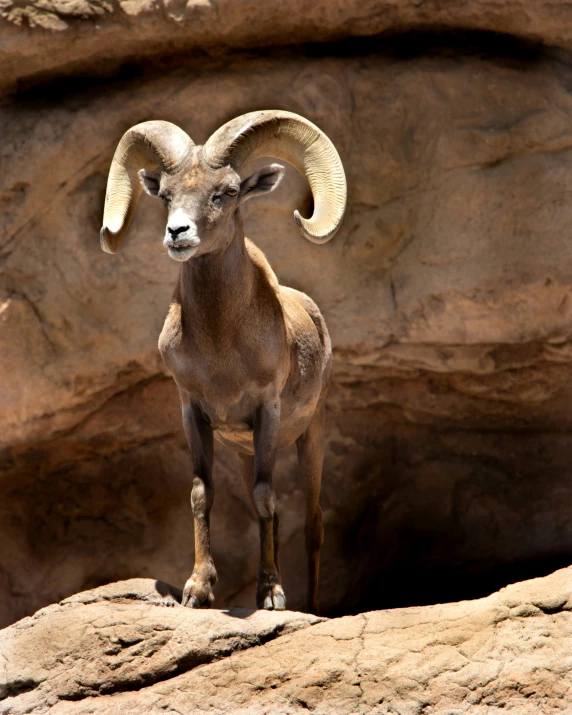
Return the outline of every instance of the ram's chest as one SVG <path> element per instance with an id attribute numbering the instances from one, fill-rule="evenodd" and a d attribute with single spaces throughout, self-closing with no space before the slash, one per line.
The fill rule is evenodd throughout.
<path id="1" fill-rule="evenodd" d="M 201 351 L 190 349 L 187 344 L 186 349 L 171 345 L 161 346 L 161 353 L 164 361 L 174 378 L 180 390 L 186 392 L 195 400 L 205 401 L 216 406 L 218 412 L 226 412 L 231 405 L 237 402 L 248 388 L 250 380 L 247 368 L 243 365 L 239 355 L 232 357 L 228 348 L 210 351 L 206 354 Z"/>
<path id="2" fill-rule="evenodd" d="M 199 404 L 210 418 L 212 426 L 248 419 L 256 404 L 267 400 L 273 390 L 280 389 L 277 384 L 280 368 L 275 359 L 262 348 L 243 343 L 235 335 L 232 341 L 209 339 L 204 336 L 182 335 L 167 320 L 159 341 L 159 347 L 164 361 L 174 378 L 180 391 Z"/>

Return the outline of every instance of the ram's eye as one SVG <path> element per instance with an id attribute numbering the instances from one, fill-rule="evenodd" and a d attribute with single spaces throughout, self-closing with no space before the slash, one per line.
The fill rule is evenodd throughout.
<path id="1" fill-rule="evenodd" d="M 163 194 L 159 194 L 158 196 L 163 202 L 166 206 L 169 206 L 171 202 L 171 198 Z"/>
<path id="2" fill-rule="evenodd" d="M 233 197 L 237 195 L 238 193 L 238 189 L 233 187 L 232 187 L 228 189 L 226 193 L 227 195 Z"/>

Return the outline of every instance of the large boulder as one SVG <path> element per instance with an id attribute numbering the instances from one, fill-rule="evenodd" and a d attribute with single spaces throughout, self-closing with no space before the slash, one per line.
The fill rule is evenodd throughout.
<path id="1" fill-rule="evenodd" d="M 544 578 L 513 585 L 481 600 L 416 608 L 373 612 L 317 623 L 320 619 L 290 612 L 194 611 L 178 605 L 179 592 L 162 583 L 140 579 L 115 584 L 69 598 L 13 625 L 0 633 L 0 711 L 5 715 L 49 712 L 53 715 L 136 713 L 289 714 L 300 712 L 393 715 L 480 715 L 497 709 L 529 715 L 569 712 L 572 707 L 572 573 L 571 567 Z"/>
<path id="2" fill-rule="evenodd" d="M 301 113 L 322 127 L 338 147 L 348 174 L 349 209 L 341 232 L 326 247 L 309 244 L 296 232 L 292 209 L 310 210 L 307 184 L 290 169 L 284 186 L 267 198 L 248 203 L 244 215 L 248 235 L 264 250 L 282 282 L 308 292 L 324 310 L 335 348 L 334 380 L 328 403 L 328 433 L 322 502 L 326 526 L 321 595 L 324 611 L 330 614 L 483 595 L 514 578 L 546 572 L 572 559 L 572 409 L 572 250 L 570 241 L 572 172 L 572 75 L 565 55 L 517 41 L 524 36 L 568 48 L 566 7 L 551 3 L 406 3 L 314 4 L 304 4 L 241 3 L 241 12 L 220 4 L 148 3 L 1 2 L 0 65 L 9 81 L 36 79 L 27 90 L 4 96 L 0 106 L 2 234 L 0 292 L 0 622 L 6 624 L 77 591 L 124 578 L 153 575 L 182 586 L 193 562 L 189 463 L 174 384 L 160 362 L 156 344 L 179 268 L 163 254 L 164 209 L 144 196 L 124 248 L 116 257 L 101 253 L 98 239 L 107 171 L 120 135 L 132 124 L 155 117 L 179 123 L 199 144 L 230 117 L 258 108 L 279 107 Z M 253 606 L 259 532 L 230 453 L 218 449 L 212 544 L 220 579 L 216 593 L 218 606 Z M 514 36 L 419 34 L 206 57 L 144 42 L 175 27 L 197 47 L 216 26 L 204 19 L 219 10 L 220 43 L 252 47 L 255 9 L 270 42 L 322 39 L 413 27 L 405 18 L 428 18 L 433 10 L 440 25 L 514 32 Z M 286 452 L 275 469 L 282 534 L 282 573 L 290 608 L 304 604 L 303 495 L 293 452 Z M 107 76 L 102 53 L 133 60 L 128 72 Z M 38 19 L 51 13 L 64 23 L 49 29 Z M 41 65 L 62 81 L 37 77 Z M 78 62 L 79 79 L 65 83 Z"/>

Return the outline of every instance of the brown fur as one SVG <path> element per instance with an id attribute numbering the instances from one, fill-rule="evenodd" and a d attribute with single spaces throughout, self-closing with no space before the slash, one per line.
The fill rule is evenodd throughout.
<path id="1" fill-rule="evenodd" d="M 296 442 L 306 493 L 306 544 L 309 571 L 308 608 L 317 612 L 318 566 L 323 534 L 319 499 L 324 443 L 324 402 L 331 377 L 331 346 L 326 326 L 317 306 L 303 293 L 281 286 L 262 252 L 245 237 L 238 206 L 249 195 L 271 190 L 279 183 L 281 176 L 263 184 L 266 177 L 256 174 L 242 182 L 230 167 L 214 170 L 204 164 L 198 147 L 184 169 L 173 177 L 162 176 L 154 194 L 170 202 L 170 213 L 182 207 L 196 224 L 202 243 L 182 265 L 179 279 L 159 341 L 160 351 L 178 386 L 182 404 L 184 426 L 192 457 L 193 473 L 192 504 L 195 522 L 195 568 L 185 587 L 183 604 L 195 607 L 209 606 L 214 599 L 212 588 L 217 576 L 210 552 L 209 515 L 214 495 L 212 475 L 213 437 L 238 452 L 242 478 L 250 491 L 260 521 L 261 555 L 257 593 L 258 607 L 283 609 L 286 605 L 278 574 L 278 520 L 271 477 L 277 450 Z M 215 208 L 218 195 L 240 184 L 238 196 L 224 194 Z M 150 171 L 146 189 L 153 180 Z"/>

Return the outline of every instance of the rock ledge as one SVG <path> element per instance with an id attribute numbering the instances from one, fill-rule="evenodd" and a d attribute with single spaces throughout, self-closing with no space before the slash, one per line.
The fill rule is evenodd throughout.
<path id="1" fill-rule="evenodd" d="M 292 713 L 310 710 L 317 713 L 432 715 L 437 713 L 478 715 L 498 708 L 520 714 L 570 712 L 572 704 L 572 566 L 546 577 L 512 585 L 484 599 L 450 604 L 369 613 L 329 620 L 299 613 L 251 611 L 243 609 L 194 611 L 179 606 L 180 592 L 166 584 L 146 579 L 133 579 L 78 594 L 22 620 L 0 633 L 0 712 L 7 715 L 47 712 L 58 714 L 201 712 L 218 713 Z"/>

